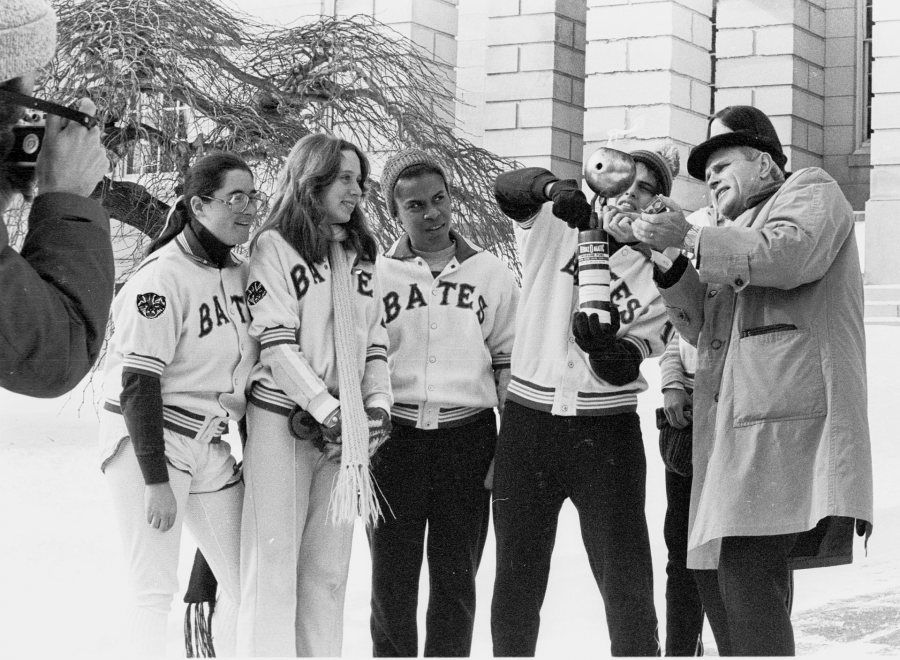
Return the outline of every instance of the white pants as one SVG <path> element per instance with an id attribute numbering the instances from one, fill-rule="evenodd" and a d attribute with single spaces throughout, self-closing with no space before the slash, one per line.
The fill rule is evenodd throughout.
<path id="1" fill-rule="evenodd" d="M 238 656 L 264 656 L 333 657 L 341 655 L 344 601 L 354 525 L 343 523 L 335 526 L 327 513 L 333 483 L 339 467 L 338 463 L 326 461 L 323 454 L 310 442 L 295 439 L 288 430 L 286 417 L 257 407 L 251 403 L 248 407 L 248 439 L 243 456 L 245 491 L 241 537 L 241 605 L 238 629 Z"/>
<path id="2" fill-rule="evenodd" d="M 126 440 L 107 464 L 104 472 L 121 534 L 134 597 L 129 645 L 135 655 L 160 656 L 165 654 L 166 625 L 174 594 L 178 591 L 177 575 L 182 523 L 186 523 L 217 579 L 221 590 L 213 619 L 213 641 L 218 657 L 234 655 L 235 633 L 239 599 L 239 575 L 240 521 L 243 491 L 240 481 L 214 492 L 192 493 L 192 475 L 169 466 L 169 482 L 176 500 L 177 514 L 173 528 L 162 533 L 146 522 L 144 499 L 145 485 L 131 442 Z M 230 455 L 228 444 L 223 442 L 209 451 L 200 446 L 196 452 L 202 462 L 196 466 L 198 475 L 203 473 L 208 463 L 220 471 L 223 451 Z M 192 443 L 197 442 L 182 435 L 175 438 L 167 431 L 166 443 L 174 440 Z"/>

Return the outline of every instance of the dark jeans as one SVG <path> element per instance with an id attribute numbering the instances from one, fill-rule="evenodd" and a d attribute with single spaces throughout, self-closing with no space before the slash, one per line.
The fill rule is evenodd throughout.
<path id="1" fill-rule="evenodd" d="M 429 572 L 429 599 L 426 617 L 425 656 L 469 656 L 471 645 L 476 603 L 475 579 L 485 543 L 489 521 L 490 491 L 485 490 L 483 483 L 496 445 L 496 419 L 492 410 L 483 412 L 473 423 L 448 429 L 424 430 L 395 424 L 390 440 L 381 447 L 374 459 L 373 473 L 381 492 L 384 519 L 368 531 L 372 560 L 371 631 L 374 657 L 415 657 L 418 653 L 417 608 L 420 575 L 427 530 L 427 552 Z"/>
<path id="2" fill-rule="evenodd" d="M 702 655 L 701 635 L 703 626 L 703 608 L 694 575 L 686 566 L 690 496 L 692 479 L 666 469 L 665 478 L 667 505 L 664 523 L 664 537 L 668 553 L 666 589 L 666 623 L 665 656 L 689 656 Z"/>
<path id="3" fill-rule="evenodd" d="M 791 656 L 795 654 L 793 630 L 790 618 L 793 585 L 792 573 L 788 566 L 788 554 L 796 542 L 797 534 L 768 536 L 728 537 L 723 538 L 718 570 L 699 571 L 695 573 L 702 600 L 708 613 L 721 613 L 709 617 L 721 655 L 752 656 Z"/>
<path id="4" fill-rule="evenodd" d="M 597 585 L 604 601 L 613 656 L 650 656 L 659 654 L 656 613 L 654 608 L 651 555 L 645 513 L 646 463 L 637 413 L 592 417 L 558 417 L 507 401 L 496 455 L 493 506 L 497 554 L 497 566 L 491 614 L 494 656 L 534 656 L 560 508 L 568 496 L 578 510 L 583 540 Z"/>

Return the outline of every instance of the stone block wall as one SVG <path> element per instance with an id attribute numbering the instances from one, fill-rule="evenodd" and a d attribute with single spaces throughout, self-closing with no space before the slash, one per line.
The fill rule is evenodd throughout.
<path id="1" fill-rule="evenodd" d="M 863 110 L 863 102 L 859 97 L 862 90 L 861 75 L 862 6 L 859 0 L 829 0 L 826 9 L 826 46 L 824 131 L 826 136 L 823 167 L 841 184 L 842 189 L 855 210 L 863 210 L 869 195 L 869 146 L 867 137 L 863 133 L 860 114 Z"/>
<path id="2" fill-rule="evenodd" d="M 872 123 L 874 131 L 871 140 L 871 195 L 866 205 L 866 281 L 871 284 L 900 284 L 900 264 L 896 257 L 896 246 L 900 245 L 900 4 L 894 0 L 874 0 L 873 7 L 874 30 L 873 34 L 874 52 L 873 83 L 874 98 Z"/>
<path id="3" fill-rule="evenodd" d="M 716 25 L 716 109 L 735 104 L 749 104 L 760 108 L 771 117 L 788 155 L 788 167 L 792 169 L 824 165 L 824 123 L 826 86 L 826 0 L 719 0 L 717 4 Z"/>
<path id="4" fill-rule="evenodd" d="M 598 147 L 607 145 L 627 151 L 638 148 L 655 148 L 671 140 L 678 147 L 682 163 L 682 173 L 676 181 L 672 195 L 689 210 L 706 204 L 705 187 L 686 175 L 686 160 L 690 148 L 704 139 L 710 107 L 712 24 L 712 0 L 659 0 L 642 2 L 623 0 L 588 0 L 585 96 L 585 143 L 582 156 L 586 158 Z"/>
<path id="5" fill-rule="evenodd" d="M 484 146 L 498 154 L 515 158 L 524 164 L 547 167 L 563 178 L 576 176 L 580 173 L 584 98 L 584 56 L 585 9 L 583 3 L 572 0 L 489 0 L 486 30 L 487 55 L 485 65 Z"/>

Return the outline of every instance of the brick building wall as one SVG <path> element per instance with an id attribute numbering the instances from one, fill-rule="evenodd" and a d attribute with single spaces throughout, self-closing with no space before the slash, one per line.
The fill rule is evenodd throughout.
<path id="1" fill-rule="evenodd" d="M 585 6 L 576 0 L 488 0 L 487 40 L 483 146 L 499 154 L 515 158 L 524 164 L 549 167 L 564 178 L 577 176 L 581 169 L 581 154 L 584 96 Z"/>
<path id="2" fill-rule="evenodd" d="M 900 3 L 895 0 L 873 0 L 874 31 L 873 36 L 873 51 L 874 55 L 872 124 L 874 129 L 871 140 L 871 184 L 870 197 L 866 204 L 866 280 L 872 284 L 900 284 L 900 262 L 896 257 L 896 249 L 900 244 Z"/>
<path id="3" fill-rule="evenodd" d="M 866 0 L 299 0 L 255 0 L 254 11 L 344 15 L 365 11 L 392 25 L 454 71 L 457 102 L 445 115 L 467 139 L 525 164 L 546 166 L 565 177 L 580 175 L 582 158 L 614 137 L 617 148 L 653 147 L 669 139 L 678 146 L 683 163 L 691 146 L 704 140 L 708 113 L 729 104 L 753 104 L 770 114 L 786 148 L 791 170 L 813 165 L 825 168 L 838 181 L 854 208 L 867 211 L 867 282 L 900 282 L 900 267 L 883 246 L 900 243 L 900 65 L 900 0 L 873 0 L 874 60 L 871 140 L 863 131 L 860 118 L 865 108 L 861 95 L 864 66 L 860 54 Z M 676 180 L 674 196 L 689 209 L 705 204 L 703 186 L 683 174 Z"/>

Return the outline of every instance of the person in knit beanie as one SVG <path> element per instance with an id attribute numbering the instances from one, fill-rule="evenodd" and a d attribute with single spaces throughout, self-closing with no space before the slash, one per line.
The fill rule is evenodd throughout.
<path id="1" fill-rule="evenodd" d="M 391 217 L 398 218 L 397 204 L 393 194 L 399 178 L 414 178 L 420 174 L 430 171 L 441 178 L 449 195 L 450 180 L 444 167 L 435 157 L 423 150 L 415 148 L 408 148 L 395 154 L 390 157 L 383 168 L 380 180 L 381 193 Z"/>
<path id="2" fill-rule="evenodd" d="M 56 17 L 50 6 L 43 0 L 10 0 L 0 5 L 0 88 L 30 95 L 36 72 L 52 58 L 56 47 Z M 14 145 L 13 125 L 22 117 L 22 108 L 0 97 L 0 160 L 4 160 Z M 7 166 L 1 192 L 3 209 L 11 200 L 11 192 L 30 193 L 33 171 L 13 172 Z"/>
<path id="3" fill-rule="evenodd" d="M 373 468 L 384 510 L 392 512 L 368 530 L 372 561 L 371 633 L 373 657 L 409 657 L 418 655 L 417 607 L 423 556 L 428 555 L 429 590 L 424 647 L 424 656 L 457 657 L 470 655 L 476 604 L 476 578 L 488 532 L 493 458 L 497 435 L 496 410 L 502 414 L 509 376 L 518 288 L 511 270 L 499 259 L 455 231 L 447 171 L 428 151 L 408 148 L 389 157 L 381 176 L 381 190 L 389 211 L 405 231 L 376 263 L 376 276 L 384 302 L 384 320 L 388 335 L 388 361 L 394 398 L 391 438 L 375 457 Z"/>
<path id="4" fill-rule="evenodd" d="M 0 321 L 0 387 L 31 396 L 56 397 L 74 388 L 95 362 L 101 348 L 114 288 L 114 265 L 107 216 L 102 207 L 89 196 L 110 166 L 97 127 L 89 130 L 80 124 L 48 115 L 43 142 L 36 163 L 25 164 L 11 161 L 15 139 L 14 127 L 23 115 L 23 109 L 2 93 L 31 94 L 38 69 L 52 59 L 56 43 L 56 16 L 45 0 L 4 0 L 0 6 L 0 213 L 4 212 L 18 194 L 33 202 L 28 219 L 28 230 L 20 255 L 10 245 L 5 224 L 0 224 L 0 276 L 5 286 Z M 79 102 L 80 111 L 93 115 L 96 106 L 87 98 Z M 32 198 L 35 183 L 38 195 Z"/>
<path id="5" fill-rule="evenodd" d="M 653 281 L 653 266 L 647 250 L 609 238 L 610 323 L 600 323 L 598 315 L 579 313 L 578 259 L 580 232 L 590 224 L 592 208 L 576 180 L 562 180 L 545 168 L 529 167 L 502 173 L 495 181 L 494 193 L 501 210 L 513 221 L 523 269 L 511 366 L 511 379 L 497 445 L 492 499 L 497 558 L 491 617 L 494 656 L 534 656 L 561 505 L 569 498 L 579 514 L 583 542 L 604 604 L 612 656 L 653 656 L 659 654 L 649 534 L 645 514 L 646 461 L 637 409 L 638 394 L 648 388 L 640 369 L 643 360 L 662 354 L 669 334 L 664 305 Z M 651 206 L 660 193 L 669 192 L 677 169 L 674 156 L 638 152 L 635 183 L 606 212 L 628 218 Z"/>

